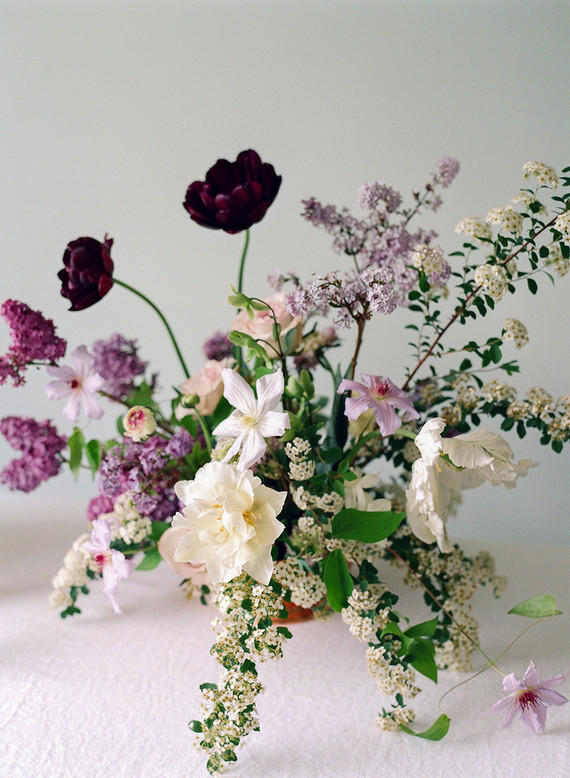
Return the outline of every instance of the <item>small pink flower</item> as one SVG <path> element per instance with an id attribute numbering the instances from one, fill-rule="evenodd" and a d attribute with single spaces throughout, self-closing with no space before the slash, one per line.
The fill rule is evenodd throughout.
<path id="1" fill-rule="evenodd" d="M 550 688 L 565 683 L 568 673 L 539 680 L 538 671 L 531 660 L 521 682 L 513 672 L 503 678 L 503 690 L 509 694 L 493 705 L 489 712 L 494 712 L 507 709 L 500 729 L 510 726 L 518 713 L 526 725 L 537 734 L 545 729 L 547 707 L 554 705 L 558 706 L 567 703 L 568 699 Z"/>
<path id="2" fill-rule="evenodd" d="M 99 518 L 92 522 L 92 528 L 91 540 L 85 543 L 84 547 L 92 556 L 95 565 L 102 574 L 103 582 L 103 591 L 109 598 L 117 614 L 123 614 L 115 598 L 114 593 L 119 582 L 129 577 L 135 567 L 132 560 L 126 558 L 124 554 L 115 549 L 110 549 L 111 535 L 111 524 L 107 519 Z"/>
<path id="3" fill-rule="evenodd" d="M 73 421 L 77 421 L 81 409 L 88 418 L 100 419 L 104 412 L 96 398 L 96 394 L 105 384 L 104 379 L 98 374 L 93 371 L 94 358 L 87 352 L 86 346 L 80 346 L 72 352 L 71 356 L 74 364 L 74 368 L 66 366 L 59 367 L 47 366 L 48 373 L 58 379 L 46 385 L 46 392 L 49 399 L 60 399 L 64 397 L 70 397 L 62 413 Z"/>
<path id="4" fill-rule="evenodd" d="M 362 374 L 362 383 L 347 379 L 342 379 L 337 392 L 354 391 L 359 393 L 359 397 L 349 397 L 346 401 L 345 414 L 349 420 L 355 420 L 368 409 L 372 409 L 380 431 L 385 436 L 393 434 L 402 424 L 402 420 L 396 413 L 396 408 L 404 411 L 404 420 L 418 419 L 419 415 L 403 391 L 396 386 L 390 379 L 379 376 Z"/>

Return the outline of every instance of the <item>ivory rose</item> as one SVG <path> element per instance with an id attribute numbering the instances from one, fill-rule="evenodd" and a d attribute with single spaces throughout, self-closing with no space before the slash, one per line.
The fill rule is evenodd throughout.
<path id="1" fill-rule="evenodd" d="M 224 387 L 222 377 L 223 370 L 231 365 L 233 361 L 230 357 L 219 360 L 209 360 L 203 368 L 194 376 L 185 380 L 179 388 L 183 395 L 197 395 L 200 399 L 195 407 L 201 414 L 206 415 L 213 413 L 222 396 Z M 176 410 L 176 417 L 180 419 L 187 415 L 192 413 L 192 409 L 179 404 Z"/>
<path id="2" fill-rule="evenodd" d="M 232 323 L 232 329 L 249 335 L 254 339 L 263 341 L 262 345 L 267 346 L 269 355 L 273 357 L 277 352 L 277 344 L 273 334 L 273 326 L 274 322 L 269 308 L 259 311 L 255 310 L 253 320 L 250 319 L 244 308 L 234 319 Z M 291 315 L 286 309 L 286 299 L 285 294 L 279 292 L 262 300 L 271 307 L 281 329 L 280 335 L 281 341 L 289 332 L 294 331 L 291 351 L 295 349 L 300 345 L 302 338 L 302 321 L 300 317 Z"/>

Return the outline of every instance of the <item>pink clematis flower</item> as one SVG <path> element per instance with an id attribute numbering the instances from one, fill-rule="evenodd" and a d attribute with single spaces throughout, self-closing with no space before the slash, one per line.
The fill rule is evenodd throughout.
<path id="1" fill-rule="evenodd" d="M 223 461 L 227 462 L 241 449 L 238 470 L 247 470 L 260 460 L 266 450 L 266 437 L 281 437 L 290 426 L 288 413 L 272 410 L 280 403 L 284 388 L 284 377 L 280 369 L 259 378 L 257 382 L 257 400 L 253 390 L 239 374 L 233 370 L 227 368 L 222 371 L 224 386 L 224 396 L 236 409 L 212 431 L 217 438 L 235 438 Z"/>
<path id="2" fill-rule="evenodd" d="M 489 712 L 494 712 L 506 709 L 506 713 L 500 728 L 509 727 L 519 712 L 525 724 L 537 734 L 545 729 L 547 707 L 554 705 L 558 706 L 567 703 L 568 699 L 551 688 L 561 684 L 566 680 L 568 673 L 540 680 L 537 669 L 532 661 L 531 660 L 521 682 L 513 672 L 503 678 L 503 690 L 509 694 L 493 705 Z"/>
<path id="3" fill-rule="evenodd" d="M 47 366 L 48 373 L 58 379 L 46 385 L 46 393 L 49 399 L 58 399 L 69 397 L 68 401 L 62 413 L 74 422 L 78 419 L 81 409 L 88 418 L 100 419 L 104 412 L 96 398 L 96 394 L 105 384 L 105 380 L 98 374 L 93 371 L 94 359 L 88 352 L 85 346 L 78 346 L 71 355 L 74 364 L 74 368 L 66 366 L 59 367 Z"/>
<path id="4" fill-rule="evenodd" d="M 129 577 L 134 568 L 133 561 L 126 558 L 124 554 L 117 550 L 110 548 L 111 536 L 111 524 L 107 519 L 99 518 L 92 522 L 92 528 L 91 540 L 85 543 L 84 547 L 92 556 L 94 563 L 102 574 L 103 582 L 103 591 L 109 598 L 116 613 L 120 615 L 122 612 L 115 598 L 114 593 L 119 582 Z"/>
<path id="5" fill-rule="evenodd" d="M 383 436 L 391 435 L 402 425 L 402 419 L 396 414 L 396 408 L 404 411 L 404 420 L 418 419 L 419 415 L 403 391 L 396 386 L 390 379 L 379 376 L 362 374 L 362 383 L 344 378 L 341 382 L 337 392 L 354 391 L 359 393 L 359 397 L 349 397 L 346 401 L 345 414 L 349 420 L 355 420 L 368 409 L 372 409 L 377 424 Z"/>

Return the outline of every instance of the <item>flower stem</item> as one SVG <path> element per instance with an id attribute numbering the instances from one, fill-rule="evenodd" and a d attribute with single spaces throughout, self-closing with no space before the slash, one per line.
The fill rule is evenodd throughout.
<path id="1" fill-rule="evenodd" d="M 357 336 L 354 353 L 351 360 L 351 368 L 350 379 L 354 381 L 355 372 L 359 353 L 362 343 L 362 338 L 365 320 L 360 317 L 357 322 Z"/>
<path id="2" fill-rule="evenodd" d="M 209 431 L 207 425 L 206 421 L 203 415 L 195 407 L 193 410 L 196 416 L 203 433 L 208 454 L 211 458 L 212 446 L 212 439 Z"/>
<path id="3" fill-rule="evenodd" d="M 241 258 L 239 267 L 238 284 L 238 292 L 242 293 L 243 285 L 243 279 L 245 264 L 249 243 L 250 232 L 248 228 L 245 232 L 245 240 Z"/>
<path id="4" fill-rule="evenodd" d="M 161 311 L 147 296 L 128 284 L 115 278 L 114 282 L 135 294 L 151 306 L 161 319 L 166 328 L 186 378 L 190 378 L 190 373 L 181 352 L 173 332 L 169 324 L 164 315 Z"/>

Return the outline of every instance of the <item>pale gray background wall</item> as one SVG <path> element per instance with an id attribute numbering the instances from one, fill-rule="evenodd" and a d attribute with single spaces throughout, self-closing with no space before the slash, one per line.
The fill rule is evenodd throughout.
<path id="1" fill-rule="evenodd" d="M 299 218 L 300 200 L 309 196 L 357 209 L 355 195 L 360 183 L 381 179 L 406 193 L 426 182 L 435 160 L 446 154 L 461 159 L 461 175 L 447 192 L 445 207 L 428 222 L 440 232 L 440 243 L 450 252 L 460 244 L 453 230 L 460 218 L 507 204 L 521 185 L 521 164 L 533 158 L 561 168 L 569 163 L 568 2 L 392 0 L 301 0 L 237 0 L 16 2 L 0 1 L 0 161 L 0 297 L 22 299 L 56 320 L 60 333 L 76 345 L 120 331 L 139 338 L 143 354 L 160 372 L 166 389 L 181 376 L 159 323 L 144 305 L 117 286 L 101 303 L 82 313 L 68 313 L 56 279 L 65 243 L 81 235 L 114 236 L 116 275 L 149 293 L 168 315 L 194 371 L 202 366 L 201 343 L 213 330 L 229 325 L 232 311 L 223 302 L 235 275 L 243 238 L 205 230 L 191 222 L 181 207 L 185 189 L 221 155 L 233 159 L 240 150 L 253 147 L 283 175 L 282 191 L 264 221 L 253 229 L 246 287 L 253 294 L 267 293 L 266 276 L 275 266 L 298 269 L 303 275 L 339 265 L 326 236 Z M 534 457 L 542 462 L 514 492 L 488 488 L 467 494 L 461 516 L 450 526 L 450 536 L 568 543 L 568 452 L 557 457 L 529 437 L 510 440 L 518 457 Z M 544 280 L 538 300 L 524 293 L 500 303 L 495 316 L 484 319 L 481 334 L 494 335 L 507 315 L 521 318 L 528 326 L 532 343 L 519 353 L 523 375 L 514 381 L 521 392 L 538 383 L 557 396 L 569 393 L 567 276 L 553 288 Z M 401 381 L 406 357 L 405 316 L 399 313 L 376 322 L 368 333 L 360 367 Z M 22 391 L 0 388 L 1 413 L 57 417 L 61 407 L 44 399 L 45 376 L 37 374 Z M 75 484 L 67 478 L 47 482 L 35 498 L 82 500 L 94 492 L 88 477 Z M 1 441 L 0 461 L 7 461 L 11 450 Z M 8 344 L 7 328 L 1 325 L 0 348 Z M 42 505 L 32 498 L 30 512 Z"/>

